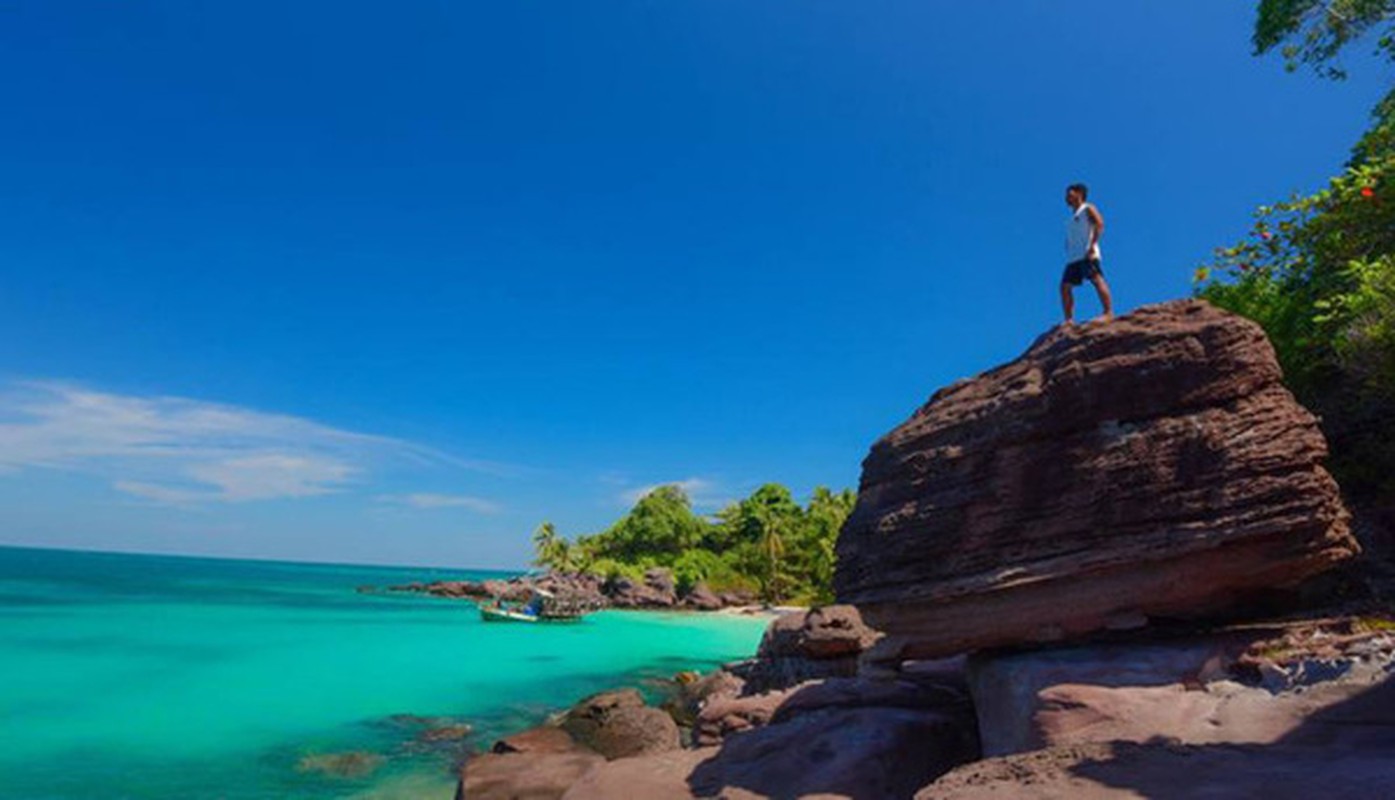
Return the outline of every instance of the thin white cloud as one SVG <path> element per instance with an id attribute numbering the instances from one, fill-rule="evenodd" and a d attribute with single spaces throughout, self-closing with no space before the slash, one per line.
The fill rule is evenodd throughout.
<path id="1" fill-rule="evenodd" d="M 207 499 L 207 493 L 198 491 L 136 481 L 118 480 L 111 485 L 117 490 L 147 501 L 153 504 L 188 508 L 196 506 Z"/>
<path id="2" fill-rule="evenodd" d="M 496 503 L 485 499 L 470 496 L 428 493 L 413 493 L 405 495 L 382 495 L 377 499 L 381 502 L 410 507 L 415 509 L 430 510 L 448 508 L 461 508 L 484 514 L 494 514 L 502 511 L 502 507 Z"/>
<path id="3" fill-rule="evenodd" d="M 221 497 L 229 501 L 261 500 L 282 497 L 303 497 L 327 494 L 348 482 L 358 472 L 357 468 L 336 458 L 304 454 L 264 453 L 193 466 L 188 471 L 196 480 L 216 487 Z"/>
<path id="4" fill-rule="evenodd" d="M 176 397 L 144 397 L 100 392 L 69 384 L 49 382 L 22 382 L 0 391 L 0 474 L 42 468 L 94 474 L 109 479 L 114 489 L 152 503 L 177 506 L 308 497 L 340 492 L 364 480 L 372 468 L 391 463 L 419 465 L 433 463 L 489 471 L 486 464 L 453 459 L 414 443 L 340 429 L 298 417 Z"/>

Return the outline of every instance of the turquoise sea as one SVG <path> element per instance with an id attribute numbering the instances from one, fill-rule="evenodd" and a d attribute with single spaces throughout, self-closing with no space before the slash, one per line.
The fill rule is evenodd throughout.
<path id="1" fill-rule="evenodd" d="M 451 748 L 417 741 L 422 728 L 404 715 L 446 718 L 475 726 L 471 744 L 486 745 L 497 735 L 535 723 L 588 693 L 623 685 L 644 685 L 686 669 L 703 669 L 753 653 L 765 625 L 759 618 L 603 611 L 574 626 L 482 624 L 472 603 L 413 595 L 357 593 L 356 588 L 444 578 L 499 577 L 498 573 L 203 559 L 0 547 L 0 798 L 451 798 Z M 365 751 L 384 759 L 372 774 L 355 779 L 299 769 L 306 756 Z"/>

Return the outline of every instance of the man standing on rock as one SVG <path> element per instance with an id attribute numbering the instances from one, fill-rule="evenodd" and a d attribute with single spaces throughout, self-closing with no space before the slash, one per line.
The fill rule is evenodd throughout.
<path id="1" fill-rule="evenodd" d="M 1072 210 L 1072 215 L 1067 224 L 1066 248 L 1067 261 L 1060 285 L 1062 303 L 1066 326 L 1074 323 L 1074 308 L 1073 287 L 1078 286 L 1085 280 L 1089 280 L 1096 289 L 1103 308 L 1100 320 L 1107 321 L 1113 319 L 1112 298 L 1108 285 L 1103 277 L 1099 244 L 1104 228 L 1102 216 L 1094 205 L 1087 202 L 1088 188 L 1082 183 L 1075 183 L 1066 189 L 1066 202 Z"/>

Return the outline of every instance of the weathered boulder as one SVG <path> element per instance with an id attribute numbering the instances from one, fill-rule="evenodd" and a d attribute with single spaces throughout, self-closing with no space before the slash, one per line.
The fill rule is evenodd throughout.
<path id="1" fill-rule="evenodd" d="M 723 600 L 704 583 L 699 582 L 693 586 L 683 598 L 682 607 L 702 611 L 713 611 L 721 609 L 723 605 Z"/>
<path id="2" fill-rule="evenodd" d="M 611 604 L 618 608 L 672 608 L 677 604 L 678 600 L 672 575 L 667 569 L 653 568 L 646 571 L 642 582 L 623 577 L 614 578 L 605 585 L 605 592 Z"/>
<path id="3" fill-rule="evenodd" d="M 1061 640 L 1100 629 L 1144 625 L 1150 616 L 1196 616 L 1227 609 L 1248 592 L 1293 585 L 1358 553 L 1335 483 L 1321 465 L 1327 448 L 1315 420 L 1284 387 L 1273 351 L 1259 326 L 1197 300 L 1146 306 L 1111 323 L 1058 329 L 1044 336 L 1016 361 L 939 391 L 910 419 L 877 442 L 864 462 L 857 504 L 840 535 L 835 585 L 840 602 L 856 604 L 870 625 L 897 639 L 906 658 L 930 658 L 992 646 Z"/>
<path id="4" fill-rule="evenodd" d="M 651 707 L 619 709 L 600 728 L 583 741 L 587 745 L 609 759 L 622 758 L 641 754 L 662 752 L 678 749 L 681 745 L 680 732 L 674 719 L 662 709 Z"/>
<path id="5" fill-rule="evenodd" d="M 644 578 L 645 584 L 664 594 L 676 594 L 676 584 L 671 572 L 667 569 L 655 567 L 645 571 Z"/>
<path id="6" fill-rule="evenodd" d="M 879 638 L 879 634 L 863 624 L 857 609 L 850 606 L 828 606 L 807 611 L 788 612 L 774 619 L 767 628 L 755 658 L 729 664 L 724 668 L 745 682 L 744 693 L 751 694 L 783 690 L 808 681 L 858 675 L 860 655 Z"/>
<path id="7" fill-rule="evenodd" d="M 813 608 L 806 612 L 792 612 L 779 616 L 767 627 L 757 653 L 758 658 L 801 657 L 815 659 L 832 659 L 858 655 L 876 640 L 878 634 L 864 624 L 857 609 L 846 604 Z"/>
<path id="8" fill-rule="evenodd" d="M 715 745 L 731 734 L 746 731 L 767 724 L 779 708 L 799 687 L 751 695 L 721 694 L 710 697 L 701 706 L 694 723 L 693 740 L 698 746 Z"/>
<path id="9" fill-rule="evenodd" d="M 699 716 L 703 709 L 719 698 L 728 697 L 735 697 L 741 694 L 745 687 L 745 681 L 725 669 L 720 669 L 705 675 L 698 675 L 690 679 L 679 681 L 675 693 L 663 704 L 663 708 L 672 716 L 678 725 L 690 728 L 697 726 Z"/>
<path id="10" fill-rule="evenodd" d="M 636 690 L 628 689 L 594 695 L 585 699 L 567 713 L 560 726 L 577 741 L 609 759 L 676 749 L 680 746 L 680 736 L 676 722 L 668 713 L 660 709 L 645 706 L 642 696 Z"/>

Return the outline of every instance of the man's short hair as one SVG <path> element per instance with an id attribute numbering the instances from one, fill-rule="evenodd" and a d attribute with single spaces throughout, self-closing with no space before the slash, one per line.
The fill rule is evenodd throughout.
<path id="1" fill-rule="evenodd" d="M 1082 183 L 1075 183 L 1068 186 L 1067 191 L 1074 191 L 1079 193 L 1082 199 L 1088 199 L 1088 189 L 1086 185 Z"/>

